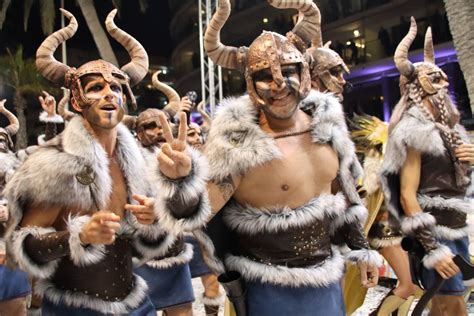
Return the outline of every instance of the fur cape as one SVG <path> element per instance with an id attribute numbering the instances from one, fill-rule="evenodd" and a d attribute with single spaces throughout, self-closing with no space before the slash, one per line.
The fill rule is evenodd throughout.
<path id="1" fill-rule="evenodd" d="M 83 306 L 104 312 L 123 313 L 137 306 L 143 299 L 146 292 L 146 283 L 138 278 L 135 287 L 124 301 L 110 303 L 78 293 L 66 293 L 58 289 L 51 290 L 52 285 L 46 280 L 54 273 L 56 262 L 45 265 L 39 265 L 29 259 L 28 254 L 23 250 L 22 242 L 29 233 L 40 234 L 43 229 L 33 228 L 20 228 L 19 225 L 26 207 L 34 204 L 55 205 L 72 211 L 68 221 L 69 239 L 71 258 L 76 265 L 81 266 L 90 264 L 101 260 L 105 254 L 99 245 L 84 247 L 78 241 L 78 235 L 82 227 L 87 221 L 87 216 L 76 216 L 81 211 L 95 209 L 105 209 L 111 196 L 113 183 L 109 171 L 109 160 L 105 151 L 95 138 L 88 132 L 83 123 L 83 118 L 78 116 L 72 119 L 63 133 L 35 151 L 21 166 L 8 183 L 5 192 L 9 203 L 10 217 L 7 235 L 8 247 L 16 262 L 25 270 L 43 279 L 44 284 L 39 287 L 50 289 L 44 294 L 54 301 L 61 299 L 73 306 Z M 117 159 L 124 176 L 128 191 L 128 203 L 137 203 L 132 198 L 132 194 L 139 194 L 163 200 L 172 199 L 173 195 L 165 196 L 159 184 L 151 182 L 145 160 L 134 138 L 123 124 L 118 124 L 117 129 L 117 140 L 116 149 Z M 155 245 L 151 247 L 149 243 L 170 232 L 158 221 L 152 225 L 140 225 L 132 213 L 126 212 L 125 220 L 121 223 L 124 229 L 135 230 L 134 246 L 143 258 L 151 258 L 163 249 L 167 245 Z M 78 178 L 85 173 L 91 174 L 95 180 L 89 185 L 81 184 Z M 153 180 L 163 176 L 157 171 Z M 158 214 L 158 202 L 154 210 Z"/>
<path id="2" fill-rule="evenodd" d="M 443 156 L 447 150 L 444 144 L 439 131 L 433 122 L 427 119 L 417 106 L 413 106 L 402 117 L 389 136 L 381 172 L 381 183 L 385 198 L 385 203 L 389 211 L 398 219 L 402 220 L 404 213 L 399 200 L 399 173 L 406 159 L 407 149 L 409 147 L 413 148 L 421 153 L 437 157 Z M 444 198 L 440 196 L 430 196 L 418 194 L 417 199 L 422 209 L 428 208 L 433 206 L 460 211 L 468 214 L 472 212 L 474 205 L 471 199 Z M 452 229 L 444 226 L 436 225 L 434 228 L 435 235 L 440 238 L 451 240 L 458 239 L 468 235 L 473 229 L 468 225 L 460 229 Z M 463 141 L 470 142 L 464 129 L 461 125 L 457 124 L 455 128 L 460 134 Z"/>
<path id="3" fill-rule="evenodd" d="M 302 206 L 298 216 L 278 216 L 266 209 L 257 209 L 249 207 L 242 207 L 239 212 L 231 212 L 231 202 L 222 210 L 224 221 L 230 227 L 251 234 L 257 231 L 271 231 L 280 230 L 296 225 L 303 225 L 315 220 L 324 215 L 334 217 L 334 231 L 345 223 L 365 223 L 367 212 L 356 190 L 356 179 L 362 176 L 362 169 L 356 157 L 354 145 L 349 136 L 342 107 L 335 97 L 329 94 L 312 91 L 308 97 L 300 103 L 300 107 L 312 102 L 313 113 L 311 134 L 313 142 L 318 143 L 330 144 L 338 155 L 340 164 L 339 177 L 345 199 L 338 195 L 342 202 L 335 197 L 315 198 L 318 202 L 316 207 L 310 202 Z M 281 153 L 274 139 L 263 132 L 258 124 L 258 112 L 247 95 L 237 98 L 230 98 L 224 101 L 212 125 L 204 151 L 209 160 L 212 179 L 222 180 L 229 175 L 244 175 L 252 168 L 281 157 Z M 212 239 L 203 231 L 195 231 L 194 235 L 203 247 L 203 256 L 209 267 L 217 273 L 223 273 L 226 269 L 236 269 L 248 280 L 258 280 L 269 283 L 294 286 L 305 285 L 322 286 L 327 285 L 340 278 L 344 268 L 343 258 L 336 249 L 334 255 L 320 266 L 297 269 L 264 265 L 245 258 L 228 255 L 225 259 L 225 264 L 217 256 L 217 252 Z M 346 258 L 353 261 L 370 261 L 380 265 L 380 258 L 369 251 L 351 251 Z M 294 213 L 286 208 L 282 208 L 280 214 Z M 342 211 L 335 216 L 330 212 L 337 212 Z M 350 205 L 346 205 L 345 198 Z"/>

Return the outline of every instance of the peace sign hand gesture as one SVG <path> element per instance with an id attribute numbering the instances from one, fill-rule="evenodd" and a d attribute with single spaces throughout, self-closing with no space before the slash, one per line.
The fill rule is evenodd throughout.
<path id="1" fill-rule="evenodd" d="M 174 138 L 169 124 L 164 113 L 159 113 L 159 119 L 163 129 L 163 134 L 166 140 L 166 144 L 162 145 L 161 150 L 157 158 L 159 162 L 160 171 L 168 178 L 175 179 L 186 177 L 190 173 L 192 165 L 192 160 L 190 154 L 186 151 L 187 121 L 186 114 L 182 111 L 179 115 L 180 122 L 179 127 L 178 138 Z"/>

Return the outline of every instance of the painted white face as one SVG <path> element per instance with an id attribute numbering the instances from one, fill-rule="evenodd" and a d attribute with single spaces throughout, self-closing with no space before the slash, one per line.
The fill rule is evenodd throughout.
<path id="1" fill-rule="evenodd" d="M 278 85 L 274 80 L 270 69 L 265 69 L 253 74 L 257 95 L 266 103 L 260 107 L 268 117 L 280 119 L 286 119 L 292 117 L 298 108 L 299 99 L 298 96 L 298 92 L 301 85 L 299 71 L 297 65 L 292 64 L 288 65 L 282 65 L 281 70 L 284 80 L 282 84 Z"/>
<path id="2" fill-rule="evenodd" d="M 87 77 L 83 88 L 85 97 L 91 102 L 87 105 L 89 106 L 80 109 L 85 119 L 93 126 L 108 129 L 116 127 L 122 120 L 125 113 L 125 97 L 123 93 L 121 84 L 115 80 L 108 82 L 101 76 L 92 75 Z"/>

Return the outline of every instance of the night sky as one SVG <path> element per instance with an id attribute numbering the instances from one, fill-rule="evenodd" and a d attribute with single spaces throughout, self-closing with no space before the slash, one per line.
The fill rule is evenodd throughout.
<path id="1" fill-rule="evenodd" d="M 174 43 L 170 40 L 169 27 L 171 19 L 167 0 L 150 0 L 146 14 L 141 13 L 137 0 L 122 0 L 122 9 L 115 19 L 117 25 L 140 41 L 150 55 L 155 56 L 161 56 L 167 58 L 171 55 Z M 4 54 L 7 46 L 13 49 L 19 45 L 23 45 L 25 57 L 33 57 L 36 50 L 46 36 L 42 33 L 39 12 L 39 1 L 33 6 L 28 23 L 28 31 L 24 33 L 23 24 L 23 1 L 12 1 L 9 8 L 3 28 L 0 32 L 0 54 Z M 96 50 L 95 44 L 80 9 L 73 0 L 65 0 L 65 8 L 75 16 L 80 26 L 75 36 L 67 41 L 68 47 L 91 50 Z M 99 20 L 103 23 L 108 13 L 114 8 L 111 0 L 95 1 Z M 54 31 L 60 27 L 60 1 L 56 0 L 57 11 Z M 123 49 L 116 41 L 109 37 L 114 50 Z"/>

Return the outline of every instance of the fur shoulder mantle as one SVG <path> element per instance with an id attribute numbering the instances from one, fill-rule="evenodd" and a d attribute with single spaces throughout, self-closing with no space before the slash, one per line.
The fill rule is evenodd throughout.
<path id="1" fill-rule="evenodd" d="M 267 135 L 258 124 L 258 112 L 247 95 L 236 98 L 228 98 L 222 104 L 213 122 L 205 148 L 205 153 L 209 160 L 211 172 L 214 179 L 221 180 L 230 174 L 235 175 L 245 174 L 248 170 L 271 160 L 280 158 L 281 154 L 274 139 Z M 314 142 L 323 143 L 329 143 L 339 155 L 342 177 L 346 180 L 352 179 L 349 183 L 354 184 L 354 179 L 362 174 L 362 169 L 355 155 L 354 146 L 349 136 L 342 107 L 335 97 L 329 94 L 312 91 L 308 97 L 300 103 L 300 107 L 310 104 L 314 109 L 312 123 L 312 137 Z M 358 196 L 354 189 L 354 194 L 350 195 L 359 202 Z"/>
<path id="2" fill-rule="evenodd" d="M 107 205 L 112 189 L 112 180 L 109 173 L 109 159 L 104 149 L 90 133 L 85 128 L 82 117 L 76 117 L 70 121 L 64 132 L 51 141 L 45 146 L 39 147 L 20 167 L 6 186 L 5 193 L 15 227 L 22 218 L 23 209 L 26 205 L 46 203 L 76 210 L 92 209 L 97 202 L 97 207 L 103 208 Z M 129 196 L 136 193 L 140 194 L 151 195 L 144 159 L 135 140 L 125 126 L 119 123 L 118 128 L 116 155 L 128 186 Z M 88 176 L 94 179 L 90 185 L 83 184 Z"/>

